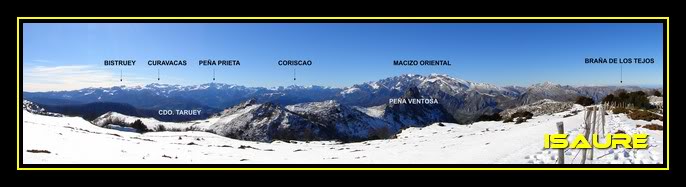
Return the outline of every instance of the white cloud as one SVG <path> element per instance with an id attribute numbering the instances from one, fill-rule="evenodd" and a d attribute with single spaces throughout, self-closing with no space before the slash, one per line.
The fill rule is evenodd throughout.
<path id="1" fill-rule="evenodd" d="M 23 72 L 23 91 L 56 91 L 80 89 L 90 87 L 109 87 L 121 85 L 133 86 L 140 85 L 143 79 L 129 77 L 120 82 L 120 74 L 115 70 L 100 69 L 93 66 L 85 65 L 68 65 L 66 66 L 54 66 L 50 67 L 44 66 L 37 66 L 29 68 Z"/>
<path id="2" fill-rule="evenodd" d="M 34 59 L 36 60 L 32 60 L 32 62 L 43 63 L 54 63 L 54 61 L 48 60 L 38 59 Z"/>

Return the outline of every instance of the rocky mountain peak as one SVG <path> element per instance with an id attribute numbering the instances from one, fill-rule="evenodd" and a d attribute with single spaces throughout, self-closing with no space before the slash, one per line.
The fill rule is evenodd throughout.
<path id="1" fill-rule="evenodd" d="M 421 95 L 418 88 L 414 86 L 412 87 L 411 87 L 407 90 L 404 93 L 403 98 L 408 99 L 414 98 L 416 99 L 421 98 Z"/>

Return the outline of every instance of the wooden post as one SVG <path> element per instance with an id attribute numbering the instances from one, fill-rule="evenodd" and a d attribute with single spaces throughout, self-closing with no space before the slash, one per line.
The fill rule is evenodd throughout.
<path id="1" fill-rule="evenodd" d="M 565 150 L 563 147 L 562 149 L 558 149 L 558 164 L 564 164 L 564 154 Z M 563 122 L 557 122 L 556 125 L 557 123 L 558 134 L 564 134 L 564 129 Z"/>
<path id="2" fill-rule="evenodd" d="M 593 116 L 591 130 L 590 137 L 591 138 L 587 137 L 587 140 L 591 141 L 589 142 L 591 146 L 589 160 L 593 160 L 594 154 L 593 143 L 593 134 L 597 134 L 597 126 L 596 124 L 597 120 L 596 115 L 599 111 L 598 108 L 594 107 L 593 108 Z"/>
<path id="3" fill-rule="evenodd" d="M 593 108 L 589 107 L 585 108 L 587 109 L 585 119 L 585 125 L 584 130 L 585 128 L 584 136 L 586 139 L 587 141 L 588 139 L 591 128 L 590 121 L 591 113 L 593 110 Z M 585 164 L 586 159 L 587 155 L 587 150 L 589 149 L 582 149 L 582 155 L 581 164 Z"/>
<path id="4" fill-rule="evenodd" d="M 601 111 L 601 121 L 602 129 L 601 127 L 602 132 L 602 136 L 605 137 L 605 123 L 606 107 L 604 106 L 602 106 Z"/>

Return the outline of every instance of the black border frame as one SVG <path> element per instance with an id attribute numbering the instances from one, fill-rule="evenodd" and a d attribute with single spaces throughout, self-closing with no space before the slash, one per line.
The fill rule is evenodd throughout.
<path id="1" fill-rule="evenodd" d="M 489 19 L 471 19 L 467 18 L 453 19 L 373 19 L 338 19 L 334 17 L 330 19 L 272 19 L 268 18 L 262 19 L 205 19 L 201 18 L 181 19 L 156 19 L 152 17 L 148 19 L 133 19 L 121 18 L 111 19 L 107 18 L 103 19 L 54 19 L 50 18 L 44 19 L 23 19 L 18 17 L 18 30 L 19 80 L 23 79 L 23 23 L 30 23 L 511 23 L 515 24 L 520 23 L 660 23 L 663 27 L 663 93 L 664 101 L 667 101 L 668 89 L 667 81 L 668 49 L 668 19 L 657 17 L 653 19 L 615 19 L 611 18 L 591 19 L 576 18 L 570 19 L 547 19 L 543 17 L 508 19 L 499 18 Z M 525 170 L 545 169 L 558 170 L 568 170 L 564 168 L 575 168 L 592 170 L 635 169 L 668 169 L 668 135 L 663 136 L 663 148 L 667 151 L 663 155 L 663 164 L 638 165 L 618 164 L 570 164 L 562 166 L 553 164 L 548 165 L 514 164 L 23 164 L 23 158 L 22 125 L 18 125 L 18 146 L 18 169 L 29 168 L 93 168 L 139 168 L 143 169 L 150 168 L 186 168 L 190 169 L 207 168 L 287 168 L 300 168 L 304 169 L 311 168 L 364 168 L 375 169 L 394 168 L 411 170 L 415 168 L 454 169 L 461 168 L 467 170 L 487 170 L 487 168 L 500 169 L 505 168 Z M 668 134 L 667 110 L 664 114 L 664 133 Z M 17 85 L 21 91 L 18 95 L 23 99 L 23 84 Z M 23 122 L 23 115 L 19 114 L 19 120 Z M 663 102 L 666 111 L 668 102 Z M 22 110 L 19 104 L 18 112 Z"/>

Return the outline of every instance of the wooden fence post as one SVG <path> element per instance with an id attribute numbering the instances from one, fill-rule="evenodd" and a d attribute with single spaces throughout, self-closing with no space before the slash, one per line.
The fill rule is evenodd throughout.
<path id="1" fill-rule="evenodd" d="M 591 116 L 591 111 L 592 113 L 593 109 L 594 108 L 588 107 L 586 109 L 585 121 L 584 123 L 585 125 L 584 130 L 585 128 L 584 136 L 586 139 L 587 141 L 588 139 L 591 128 L 590 120 Z M 582 155 L 581 164 L 585 164 L 586 159 L 587 155 L 587 150 L 589 149 L 582 149 Z"/>
<path id="2" fill-rule="evenodd" d="M 604 106 L 602 106 L 601 111 L 601 118 L 602 130 L 601 128 L 602 132 L 602 136 L 605 137 L 605 123 L 606 107 Z"/>
<path id="3" fill-rule="evenodd" d="M 597 107 L 593 107 L 593 111 L 592 124 L 591 128 L 590 139 L 587 136 L 587 140 L 589 140 L 590 146 L 591 144 L 589 160 L 593 160 L 594 154 L 593 143 L 594 145 L 593 138 L 593 134 L 597 134 L 597 123 L 596 125 L 597 119 L 597 114 L 599 111 Z"/>
<path id="4" fill-rule="evenodd" d="M 558 164 L 564 164 L 564 154 L 565 150 L 563 147 L 562 149 L 558 149 Z M 564 129 L 563 122 L 557 122 L 556 125 L 557 123 L 558 134 L 564 134 Z"/>

